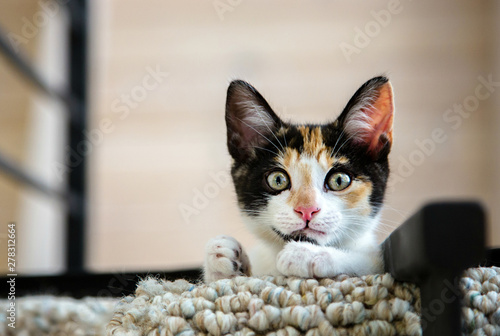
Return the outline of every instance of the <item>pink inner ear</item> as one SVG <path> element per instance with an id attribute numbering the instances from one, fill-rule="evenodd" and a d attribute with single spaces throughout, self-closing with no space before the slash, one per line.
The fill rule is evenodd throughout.
<path id="1" fill-rule="evenodd" d="M 394 111 L 392 92 L 391 84 L 386 83 L 378 90 L 378 96 L 370 107 L 361 109 L 367 117 L 367 121 L 371 126 L 371 131 L 361 135 L 364 142 L 368 144 L 368 151 L 374 153 L 378 153 L 384 145 L 384 142 L 380 141 L 383 134 L 391 144 L 392 142 L 392 130 Z"/>

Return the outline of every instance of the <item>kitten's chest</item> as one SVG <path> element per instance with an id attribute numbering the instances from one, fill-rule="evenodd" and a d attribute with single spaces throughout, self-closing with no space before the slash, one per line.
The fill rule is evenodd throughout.
<path id="1" fill-rule="evenodd" d="M 284 246 L 285 245 L 273 245 L 263 242 L 259 242 L 250 252 L 249 257 L 251 262 L 252 268 L 252 274 L 255 276 L 272 275 L 276 276 L 281 274 L 277 271 L 276 262 L 277 256 Z"/>

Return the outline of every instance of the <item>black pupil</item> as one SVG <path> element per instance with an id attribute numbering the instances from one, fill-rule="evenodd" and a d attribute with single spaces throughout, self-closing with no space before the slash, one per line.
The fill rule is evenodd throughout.
<path id="1" fill-rule="evenodd" d="M 339 186 L 343 185 L 342 184 L 342 177 L 339 175 L 336 180 L 336 184 Z"/>
<path id="2" fill-rule="evenodd" d="M 282 185 L 282 177 L 281 175 L 277 175 L 276 177 L 276 181 L 275 179 L 277 185 L 280 186 Z"/>

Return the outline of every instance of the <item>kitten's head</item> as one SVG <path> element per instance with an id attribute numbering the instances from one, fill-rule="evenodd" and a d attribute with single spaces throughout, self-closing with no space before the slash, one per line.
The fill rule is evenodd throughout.
<path id="1" fill-rule="evenodd" d="M 392 141 L 392 124 L 394 109 L 392 89 L 386 77 L 375 77 L 361 86 L 348 103 L 336 121 L 321 125 L 296 125 L 281 120 L 255 88 L 243 81 L 233 81 L 228 88 L 226 107 L 227 136 L 229 152 L 233 159 L 232 174 L 239 205 L 248 226 L 260 238 L 273 242 L 285 243 L 291 240 L 312 242 L 316 244 L 341 246 L 352 242 L 366 233 L 374 230 L 383 199 L 389 172 L 388 157 Z"/>

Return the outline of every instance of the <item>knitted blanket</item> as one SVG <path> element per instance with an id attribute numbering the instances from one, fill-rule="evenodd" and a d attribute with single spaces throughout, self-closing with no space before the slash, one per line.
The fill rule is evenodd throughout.
<path id="1" fill-rule="evenodd" d="M 120 299 L 88 298 L 78 300 L 66 297 L 36 296 L 17 298 L 16 330 L 7 326 L 8 300 L 0 300 L 0 335 L 104 335 L 106 330 L 108 335 L 221 335 L 225 334 L 242 335 L 390 335 L 421 335 L 420 318 L 420 293 L 415 285 L 396 281 L 388 274 L 357 277 L 338 276 L 332 279 L 305 279 L 278 277 L 250 278 L 246 277 L 218 281 L 211 284 L 193 284 L 183 280 L 171 282 L 149 277 L 139 283 L 135 294 Z M 468 269 L 459 283 L 463 294 L 463 334 L 468 335 L 500 335 L 500 267 Z"/>

